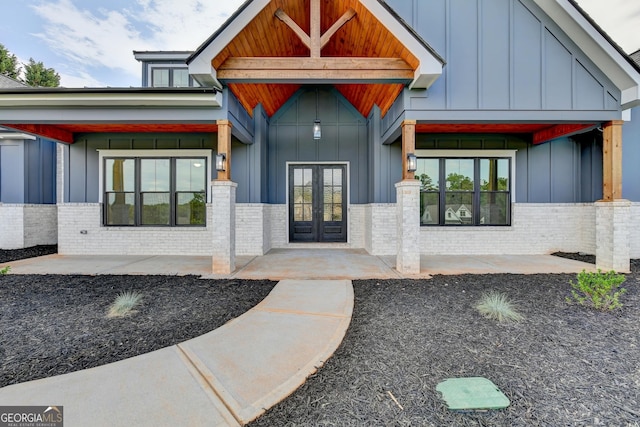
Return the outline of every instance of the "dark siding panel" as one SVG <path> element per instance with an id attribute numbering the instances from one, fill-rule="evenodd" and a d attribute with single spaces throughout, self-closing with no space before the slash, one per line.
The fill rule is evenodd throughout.
<path id="1" fill-rule="evenodd" d="M 541 21 L 518 1 L 514 1 L 514 23 L 513 27 L 514 47 L 513 51 L 514 59 L 514 98 L 513 106 L 517 109 L 540 109 L 542 85 L 541 76 L 541 59 L 542 55 L 541 36 Z"/>
<path id="2" fill-rule="evenodd" d="M 248 148 L 246 145 L 233 140 L 232 145 L 231 168 L 232 180 L 238 184 L 236 191 L 236 201 L 239 203 L 249 203 L 249 191 L 250 187 L 249 178 L 249 168 L 245 166 L 249 164 L 249 157 Z"/>
<path id="3" fill-rule="evenodd" d="M 550 154 L 551 164 L 551 179 L 553 183 L 551 187 L 551 201 L 558 203 L 574 202 L 578 200 L 578 179 L 580 175 L 578 163 L 579 155 L 579 147 L 571 140 L 567 138 L 563 138 L 549 143 L 551 152 Z"/>
<path id="4" fill-rule="evenodd" d="M 315 89 L 303 90 L 296 94 L 273 116 L 269 125 L 269 134 L 268 161 L 269 203 L 285 203 L 287 191 L 286 184 L 286 162 L 351 162 L 351 203 L 366 203 L 368 199 L 368 167 L 367 132 L 365 120 L 337 91 L 320 89 L 317 94 Z M 319 142 L 312 139 L 312 125 L 316 117 L 316 102 L 318 102 L 318 117 L 322 125 L 322 138 Z"/>
<path id="5" fill-rule="evenodd" d="M 69 203 L 83 203 L 87 202 L 86 187 L 87 174 L 86 153 L 87 139 L 79 140 L 70 146 L 69 159 L 69 179 L 70 183 L 69 194 Z"/>
<path id="6" fill-rule="evenodd" d="M 87 145 L 86 160 L 87 164 L 86 187 L 86 202 L 91 203 L 98 203 L 99 199 L 99 156 L 98 149 L 104 148 L 104 142 L 95 140 L 88 140 Z"/>
<path id="7" fill-rule="evenodd" d="M 551 143 L 528 147 L 528 202 L 535 203 L 540 203 L 551 202 L 551 194 L 550 196 L 551 182 L 550 151 Z"/>
<path id="8" fill-rule="evenodd" d="M 509 6 L 510 0 L 490 0 L 481 2 L 482 11 L 481 15 L 482 19 L 480 32 L 481 36 L 481 92 L 480 107 L 490 109 L 508 109 L 510 96 L 510 53 Z"/>
<path id="9" fill-rule="evenodd" d="M 8 143 L 0 144 L 0 202 L 7 203 L 24 203 L 25 191 L 25 153 L 23 143 L 13 143 Z"/>
<path id="10" fill-rule="evenodd" d="M 545 67 L 545 77 L 546 81 L 545 92 L 545 108 L 549 109 L 568 110 L 572 109 L 572 55 L 549 31 L 545 31 L 545 46 L 546 50 Z"/>
<path id="11" fill-rule="evenodd" d="M 631 122 L 625 122 L 623 129 L 623 197 L 635 202 L 640 202 L 640 110 L 640 106 L 631 110 L 632 118 Z"/>

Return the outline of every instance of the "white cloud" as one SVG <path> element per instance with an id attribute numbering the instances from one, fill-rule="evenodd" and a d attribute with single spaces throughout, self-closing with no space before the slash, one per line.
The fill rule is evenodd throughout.
<path id="1" fill-rule="evenodd" d="M 51 50 L 66 58 L 71 68 L 78 70 L 73 73 L 65 73 L 64 85 L 77 84 L 84 86 L 93 86 L 99 81 L 92 77 L 92 70 L 103 68 L 109 69 L 116 73 L 126 73 L 134 82 L 139 80 L 140 66 L 133 57 L 132 50 L 194 50 L 222 24 L 241 4 L 240 0 L 228 0 L 223 3 L 216 1 L 192 0 L 136 0 L 128 9 L 112 10 L 104 6 L 97 10 L 91 10 L 81 7 L 82 3 L 77 0 L 56 0 L 31 6 L 45 22 L 42 33 L 36 35 L 48 44 Z"/>
<path id="2" fill-rule="evenodd" d="M 60 77 L 60 85 L 63 87 L 73 88 L 82 87 L 103 87 L 108 86 L 101 81 L 96 79 L 91 75 L 84 71 L 80 71 L 77 75 L 73 75 L 64 73 L 59 73 Z"/>
<path id="3" fill-rule="evenodd" d="M 640 2 L 625 0 L 578 0 L 579 5 L 598 23 L 608 35 L 628 53 L 632 53 L 640 48 L 640 32 L 637 30 L 640 25 Z"/>

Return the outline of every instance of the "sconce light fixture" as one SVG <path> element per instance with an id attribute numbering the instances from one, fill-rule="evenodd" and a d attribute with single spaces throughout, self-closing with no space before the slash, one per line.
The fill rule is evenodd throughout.
<path id="1" fill-rule="evenodd" d="M 220 153 L 216 155 L 216 170 L 219 171 L 225 171 L 226 167 L 226 156 L 224 153 Z"/>
<path id="2" fill-rule="evenodd" d="M 317 88 L 316 90 L 316 118 L 313 125 L 313 139 L 316 140 L 320 140 L 321 138 L 321 123 L 318 117 L 319 101 L 319 93 Z"/>
<path id="3" fill-rule="evenodd" d="M 417 158 L 415 154 L 411 153 L 407 155 L 407 170 L 410 172 L 415 172 L 417 169 Z"/>
<path id="4" fill-rule="evenodd" d="M 313 136 L 314 140 L 320 140 L 321 138 L 321 124 L 320 120 L 316 120 L 314 121 L 313 130 Z"/>

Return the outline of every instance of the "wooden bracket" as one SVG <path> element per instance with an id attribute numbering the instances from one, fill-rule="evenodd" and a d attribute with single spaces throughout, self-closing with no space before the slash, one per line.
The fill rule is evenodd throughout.
<path id="1" fill-rule="evenodd" d="M 356 11 L 351 7 L 323 34 L 321 34 L 321 9 L 320 0 L 311 0 L 310 13 L 310 35 L 307 35 L 305 31 L 285 12 L 280 8 L 276 9 L 275 16 L 292 29 L 299 38 L 310 50 L 310 58 L 321 58 L 321 50 L 330 40 L 336 32 L 356 15 Z"/>

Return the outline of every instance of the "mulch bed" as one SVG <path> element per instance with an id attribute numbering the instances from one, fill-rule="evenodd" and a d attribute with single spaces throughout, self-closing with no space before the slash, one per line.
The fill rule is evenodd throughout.
<path id="1" fill-rule="evenodd" d="M 192 276 L 73 276 L 51 275 L 5 275 L 0 277 L 0 387 L 22 382 L 66 373 L 106 364 L 176 344 L 211 331 L 252 308 L 268 295 L 276 283 L 271 281 L 251 281 L 205 280 Z M 126 291 L 135 291 L 144 295 L 135 313 L 123 318 L 106 318 L 108 308 L 118 295 Z"/>
<path id="2" fill-rule="evenodd" d="M 623 308 L 612 313 L 598 312 L 564 301 L 570 294 L 569 280 L 575 275 L 482 275 L 436 276 L 431 280 L 376 280 L 354 281 L 355 299 L 354 316 L 344 341 L 334 356 L 294 394 L 259 418 L 252 426 L 346 426 L 355 425 L 406 426 L 634 426 L 640 422 L 640 262 L 636 260 L 625 284 L 628 291 L 622 298 Z M 438 383 L 448 378 L 480 376 L 491 379 L 511 401 L 511 406 L 504 410 L 476 413 L 451 412 L 435 390 Z M 489 290 L 501 290 L 515 303 L 526 319 L 520 323 L 500 324 L 482 317 L 473 307 L 482 294 Z"/>
<path id="3" fill-rule="evenodd" d="M 296 392 L 256 421 L 254 426 L 349 426 L 353 425 L 412 426 L 527 426 L 638 425 L 640 419 L 640 260 L 633 261 L 625 286 L 629 291 L 622 297 L 623 309 L 604 314 L 565 301 L 574 275 L 480 275 L 436 276 L 429 280 L 376 280 L 354 281 L 355 299 L 354 316 L 346 336 L 336 354 Z M 0 386 L 96 366 L 171 345 L 214 329 L 259 303 L 274 286 L 274 282 L 202 280 L 194 277 L 152 276 L 27 276 L 9 275 L 0 277 Z M 496 383 L 512 402 L 506 410 L 477 413 L 456 413 L 449 411 L 435 389 L 438 383 L 449 377 L 484 376 Z M 501 290 L 514 302 L 526 319 L 519 323 L 502 324 L 484 318 L 472 307 L 487 290 Z M 145 295 L 136 314 L 120 319 L 106 319 L 106 310 L 119 292 L 133 289 Z"/>
<path id="4" fill-rule="evenodd" d="M 53 254 L 57 253 L 57 245 L 42 245 L 22 249 L 10 250 L 6 250 L 0 249 L 0 264 L 28 258 L 36 257 Z"/>

